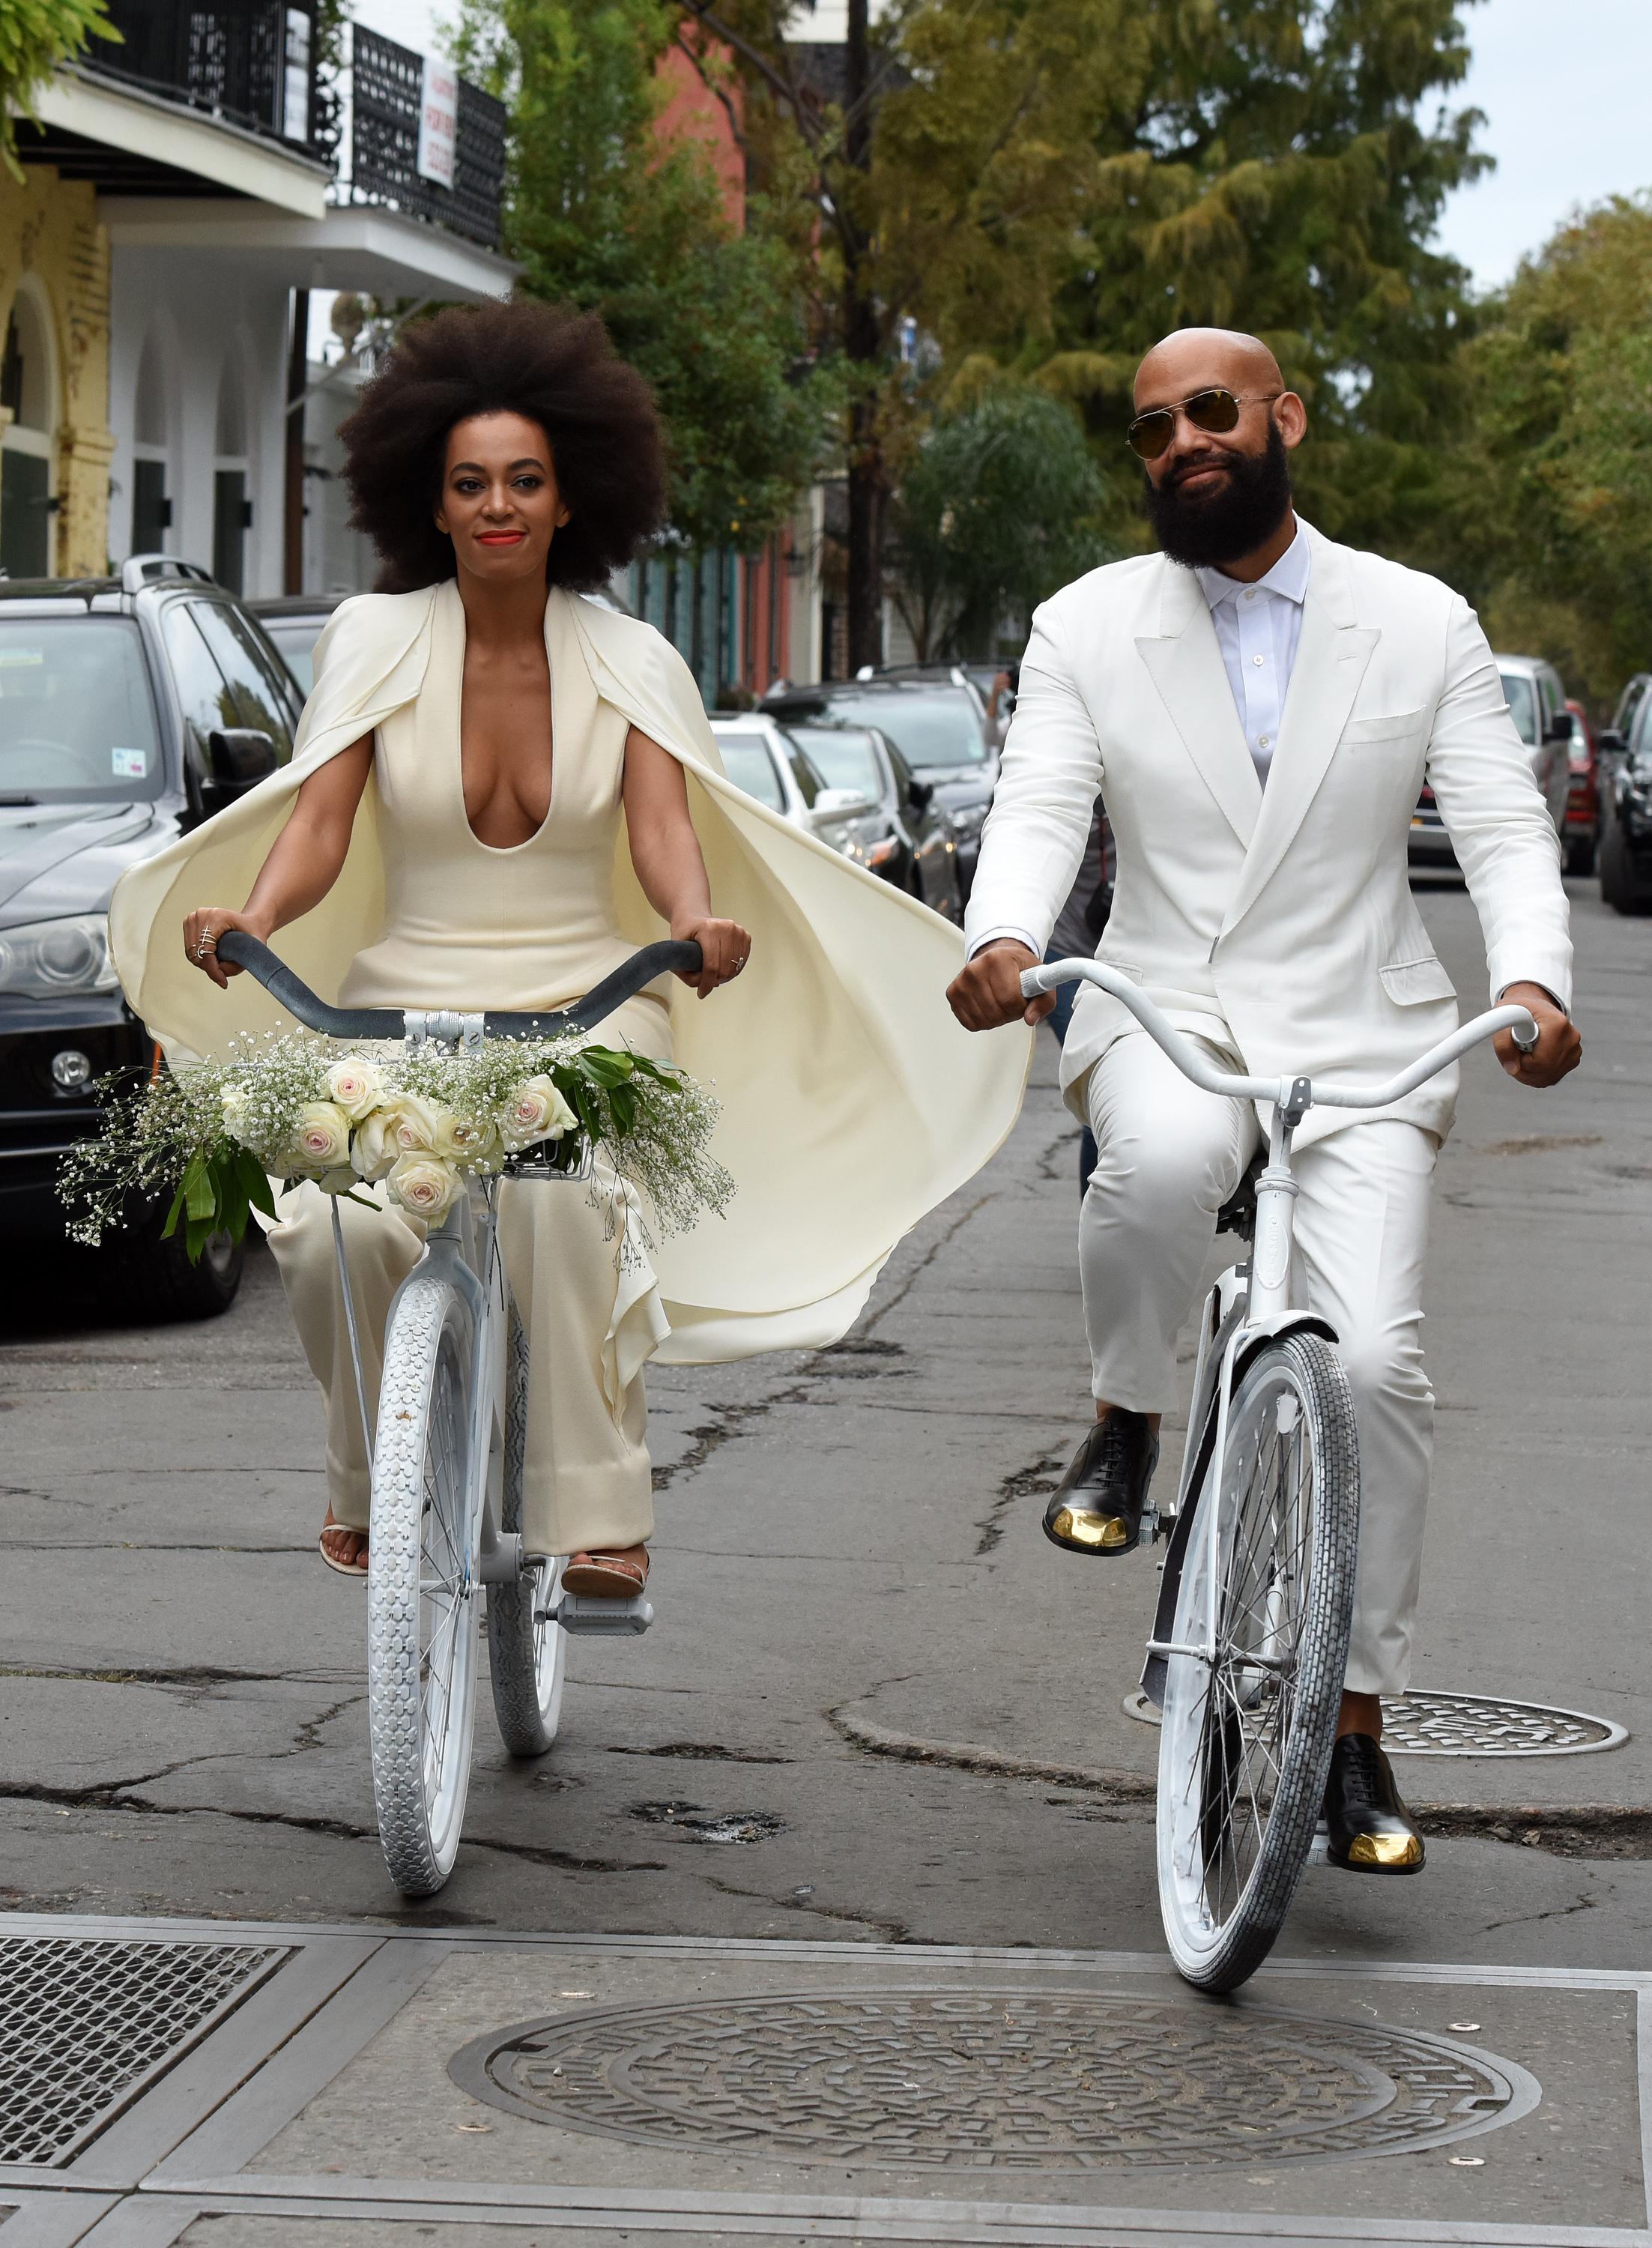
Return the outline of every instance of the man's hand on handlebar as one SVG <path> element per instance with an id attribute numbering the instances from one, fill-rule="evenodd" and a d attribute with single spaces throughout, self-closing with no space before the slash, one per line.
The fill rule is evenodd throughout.
<path id="1" fill-rule="evenodd" d="M 672 939 L 699 943 L 704 963 L 699 973 L 688 974 L 675 970 L 703 1000 L 712 990 L 737 977 L 746 964 L 751 948 L 751 936 L 737 922 L 703 916 L 672 923 Z"/>
<path id="2" fill-rule="evenodd" d="M 973 1031 L 991 1030 L 1020 1020 L 1033 1025 L 1048 1015 L 1057 1003 L 1054 993 L 1045 993 L 1028 1002 L 1022 996 L 1019 979 L 1024 970 L 1039 964 L 1035 955 L 1017 940 L 999 939 L 984 947 L 948 987 L 947 997 L 955 1017 L 965 1029 Z"/>
<path id="3" fill-rule="evenodd" d="M 185 956 L 221 989 L 226 988 L 229 977 L 244 972 L 233 963 L 218 962 L 216 948 L 218 942 L 229 930 L 242 930 L 266 942 L 272 932 L 271 927 L 258 917 L 223 908 L 213 908 L 193 910 L 183 922 Z"/>
<path id="4" fill-rule="evenodd" d="M 1535 1087 L 1553 1086 L 1578 1066 L 1581 1057 L 1581 1039 L 1577 1029 L 1547 991 L 1532 983 L 1513 984 L 1501 993 L 1499 1004 L 1525 1005 L 1532 1017 L 1539 1031 L 1537 1045 L 1529 1054 L 1519 1053 L 1511 1031 L 1499 1031 L 1494 1041 L 1494 1051 L 1505 1071 L 1518 1082 Z"/>

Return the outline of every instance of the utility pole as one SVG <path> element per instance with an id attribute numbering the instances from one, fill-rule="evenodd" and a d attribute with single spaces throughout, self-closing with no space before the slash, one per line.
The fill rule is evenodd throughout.
<path id="1" fill-rule="evenodd" d="M 872 149 L 868 0 L 847 0 L 847 30 L 844 92 L 847 182 L 856 207 L 848 211 L 843 292 L 843 341 L 853 387 L 849 408 L 847 462 L 848 490 L 847 617 L 849 671 L 882 662 L 882 524 L 884 482 L 878 426 L 881 352 L 878 310 L 873 292 L 867 205 Z"/>

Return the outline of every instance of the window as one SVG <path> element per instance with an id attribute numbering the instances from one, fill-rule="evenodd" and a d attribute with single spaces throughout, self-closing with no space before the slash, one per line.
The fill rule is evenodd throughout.
<path id="1" fill-rule="evenodd" d="M 164 551 L 166 533 L 171 526 L 172 505 L 167 491 L 168 419 L 163 366 L 158 344 L 152 338 L 145 346 L 140 361 L 134 401 L 131 543 L 134 554 Z"/>
<path id="2" fill-rule="evenodd" d="M 760 737 L 719 734 L 716 739 L 726 774 L 734 785 L 775 812 L 784 812 L 785 803 L 780 781 L 765 743 Z"/>
<path id="3" fill-rule="evenodd" d="M 929 691 L 879 691 L 833 693 L 830 704 L 833 714 L 864 725 L 874 725 L 892 740 L 915 770 L 983 764 L 988 752 L 972 698 L 963 689 Z"/>
<path id="4" fill-rule="evenodd" d="M 245 620 L 229 604 L 191 600 L 189 609 L 229 687 L 238 715 L 228 723 L 267 732 L 275 743 L 278 760 L 284 764 L 291 751 L 291 694 L 273 657 L 259 646 Z"/>
<path id="5" fill-rule="evenodd" d="M 244 409 L 240 380 L 234 366 L 226 363 L 220 381 L 216 422 L 213 531 L 213 576 L 229 592 L 243 592 L 245 534 L 252 524 L 252 508 L 248 494 L 249 471 Z"/>
<path id="6" fill-rule="evenodd" d="M 0 570 L 15 579 L 44 578 L 51 573 L 51 564 L 57 381 L 47 308 L 31 284 L 19 285 L 9 317 L 0 362 L 0 402 L 10 409 L 13 419 L 0 439 Z"/>
<path id="7" fill-rule="evenodd" d="M 230 688 L 191 616 L 199 605 L 169 601 L 163 613 L 163 636 L 173 678 L 190 740 L 190 749 L 196 769 L 205 771 L 207 764 L 206 737 L 212 730 L 243 723 Z"/>
<path id="8" fill-rule="evenodd" d="M 812 809 L 817 798 L 826 785 L 820 772 L 800 745 L 790 738 L 785 739 L 785 751 L 787 760 L 805 805 Z"/>
<path id="9" fill-rule="evenodd" d="M 874 801 L 881 800 L 885 792 L 873 735 L 860 729 L 823 726 L 794 726 L 788 730 L 831 788 L 853 791 L 857 796 Z"/>
<path id="10" fill-rule="evenodd" d="M 1529 746 L 1535 746 L 1539 739 L 1539 702 L 1532 681 L 1523 674 L 1504 673 L 1500 677 L 1511 716 L 1521 739 Z"/>
<path id="11" fill-rule="evenodd" d="M 163 759 L 142 644 L 136 624 L 124 618 L 96 617 L 36 619 L 0 617 L 0 801 L 24 797 L 43 803 L 154 800 L 164 782 Z"/>

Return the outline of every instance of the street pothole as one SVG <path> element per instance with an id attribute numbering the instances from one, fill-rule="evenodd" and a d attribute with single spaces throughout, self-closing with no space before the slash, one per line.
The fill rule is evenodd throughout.
<path id="1" fill-rule="evenodd" d="M 630 1815 L 647 1823 L 673 1827 L 690 1842 L 715 1845 L 751 1845 L 785 1831 L 785 1822 L 775 1814 L 763 1812 L 714 1812 L 696 1804 L 682 1801 L 647 1801 L 631 1806 Z"/>

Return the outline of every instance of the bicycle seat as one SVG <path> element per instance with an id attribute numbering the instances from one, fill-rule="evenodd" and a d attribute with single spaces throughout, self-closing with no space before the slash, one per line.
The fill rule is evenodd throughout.
<path id="1" fill-rule="evenodd" d="M 1248 1241 L 1253 1237 L 1257 1211 L 1256 1184 L 1265 1163 L 1265 1155 L 1259 1151 L 1252 1159 L 1233 1194 L 1224 1204 L 1217 1214 L 1216 1232 L 1233 1234 Z"/>

